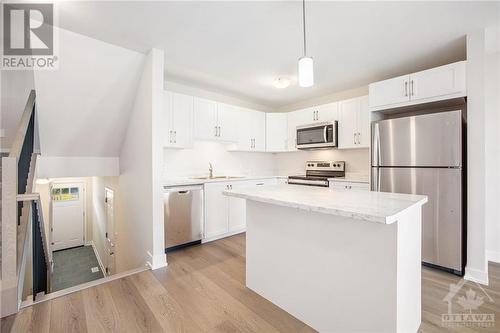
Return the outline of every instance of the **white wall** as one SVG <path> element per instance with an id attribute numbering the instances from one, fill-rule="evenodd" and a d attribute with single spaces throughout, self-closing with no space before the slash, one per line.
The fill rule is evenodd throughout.
<path id="1" fill-rule="evenodd" d="M 92 232 L 92 237 L 91 239 L 97 252 L 102 264 L 106 265 L 105 261 L 106 251 L 106 232 L 107 220 L 105 198 L 105 187 L 114 190 L 115 202 L 119 195 L 118 184 L 118 177 L 92 177 L 92 212 L 91 216 Z M 123 254 L 118 251 L 115 251 L 115 257 L 117 261 L 124 261 L 121 257 Z M 115 226 L 117 227 L 120 222 L 116 217 L 120 215 L 115 206 Z M 117 245 L 120 241 L 120 236 L 116 231 L 115 235 L 116 237 L 115 242 Z M 116 271 L 118 274 L 120 271 Z"/>
<path id="2" fill-rule="evenodd" d="M 3 70 L 0 75 L 1 77 L 0 102 L 0 128 L 4 133 L 4 137 L 0 139 L 0 149 L 3 151 L 10 149 L 20 120 L 30 92 L 34 87 L 34 80 L 33 71 L 27 70 Z"/>
<path id="3" fill-rule="evenodd" d="M 117 217 L 120 222 L 117 229 L 120 239 L 117 250 L 123 255 L 123 259 L 116 261 L 117 270 L 122 271 L 142 266 L 148 263 L 155 268 L 166 264 L 163 240 L 163 219 L 156 221 L 162 213 L 161 198 L 161 180 L 155 178 L 161 171 L 161 161 L 157 162 L 157 158 L 161 153 L 161 149 L 155 145 L 159 144 L 152 138 L 157 135 L 156 141 L 161 137 L 153 125 L 153 121 L 161 114 L 163 90 L 163 52 L 153 49 L 146 57 L 127 130 L 120 154 L 120 175 L 118 185 L 120 193 L 117 202 L 117 206 L 120 212 Z M 161 228 L 161 232 L 156 229 Z"/>
<path id="4" fill-rule="evenodd" d="M 486 129 L 485 147 L 486 153 L 486 168 L 485 172 L 486 184 L 485 204 L 486 208 L 485 216 L 486 222 L 486 247 L 488 260 L 500 263 L 500 172 L 500 137 L 499 133 L 500 125 L 500 26 L 487 29 L 485 33 L 485 89 Z"/>
<path id="5" fill-rule="evenodd" d="M 37 93 L 37 103 L 39 118 L 41 151 L 44 156 L 66 156 L 118 157 L 132 107 L 144 58 L 143 54 L 56 27 L 59 40 L 59 68 L 55 70 L 35 70 L 34 80 Z"/>
<path id="6" fill-rule="evenodd" d="M 467 209 L 467 262 L 465 278 L 471 280 L 486 284 L 488 283 L 488 267 L 486 255 L 486 217 L 488 208 L 486 191 L 487 181 L 486 177 L 487 171 L 487 155 L 491 149 L 486 143 L 488 134 L 486 125 L 487 119 L 485 105 L 485 30 L 481 29 L 467 35 L 467 114 L 468 136 L 467 148 L 468 152 L 467 173 L 468 198 Z"/>

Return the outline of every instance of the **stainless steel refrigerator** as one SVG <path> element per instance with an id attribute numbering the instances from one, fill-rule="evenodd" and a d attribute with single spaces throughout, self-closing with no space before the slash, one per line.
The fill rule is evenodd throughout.
<path id="1" fill-rule="evenodd" d="M 465 239 L 465 199 L 464 195 L 465 175 L 464 167 L 465 127 L 461 110 L 412 116 L 379 121 L 372 124 L 372 175 L 371 182 L 372 190 L 376 191 L 427 195 L 429 199 L 427 204 L 423 205 L 422 224 L 422 259 L 424 263 L 448 270 L 459 275 L 463 275 L 465 263 L 464 243 Z"/>

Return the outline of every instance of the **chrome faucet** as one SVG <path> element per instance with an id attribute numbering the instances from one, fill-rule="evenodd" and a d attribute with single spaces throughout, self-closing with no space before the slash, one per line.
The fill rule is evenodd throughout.
<path id="1" fill-rule="evenodd" d="M 209 161 L 209 170 L 208 168 L 209 172 L 209 178 L 212 179 L 213 177 L 213 167 L 211 163 Z"/>

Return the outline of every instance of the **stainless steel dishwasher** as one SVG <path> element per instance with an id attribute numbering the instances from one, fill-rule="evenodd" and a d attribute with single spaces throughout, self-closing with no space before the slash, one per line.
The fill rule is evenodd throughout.
<path id="1" fill-rule="evenodd" d="M 203 185 L 191 185 L 193 186 L 165 187 L 163 196 L 164 204 L 164 220 L 165 246 L 167 251 L 194 244 L 201 243 L 203 219 Z"/>

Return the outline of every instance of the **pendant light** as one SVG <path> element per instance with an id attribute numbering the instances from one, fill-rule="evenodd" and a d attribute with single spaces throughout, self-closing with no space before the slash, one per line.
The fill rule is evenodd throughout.
<path id="1" fill-rule="evenodd" d="M 313 60 L 311 57 L 307 57 L 306 52 L 306 32 L 305 9 L 305 0 L 303 0 L 303 7 L 302 5 L 303 13 L 303 50 L 304 52 L 303 57 L 299 58 L 298 67 L 298 73 L 299 85 L 302 87 L 311 87 L 314 83 Z"/>

